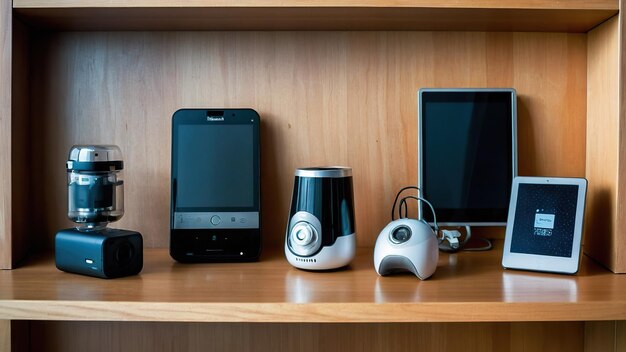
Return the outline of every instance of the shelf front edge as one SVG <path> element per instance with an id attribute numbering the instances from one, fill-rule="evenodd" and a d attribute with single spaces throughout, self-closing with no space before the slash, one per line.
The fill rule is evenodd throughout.
<path id="1" fill-rule="evenodd" d="M 190 303 L 85 301 L 13 300 L 0 300 L 0 315 L 1 319 L 23 320 L 100 321 L 200 322 L 265 322 L 288 323 L 373 323 L 414 322 L 501 322 L 626 320 L 626 302 L 591 302 L 587 303 L 539 302 L 508 303 L 504 302 L 451 302 L 407 303 L 302 303 Z"/>

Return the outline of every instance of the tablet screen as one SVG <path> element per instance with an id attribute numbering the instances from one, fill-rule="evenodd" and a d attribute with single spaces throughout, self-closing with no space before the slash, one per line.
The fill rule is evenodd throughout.
<path id="1" fill-rule="evenodd" d="M 528 184 L 520 183 L 518 191 L 511 247 L 510 251 L 516 253 L 563 257 L 571 257 L 574 237 L 579 186 L 575 185 L 551 184 Z"/>
<path id="2" fill-rule="evenodd" d="M 512 181 L 515 174 L 515 95 L 513 90 L 465 90 L 455 91 L 430 89 L 421 91 L 420 96 L 420 183 L 424 197 L 435 206 L 439 223 L 486 224 L 506 223 L 507 218 Z M 430 212 L 426 211 L 424 215 L 428 221 L 433 221 Z"/>

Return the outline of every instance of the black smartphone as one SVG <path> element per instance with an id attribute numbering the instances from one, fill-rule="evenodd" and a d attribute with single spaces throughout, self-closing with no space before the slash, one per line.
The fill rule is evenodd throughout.
<path id="1" fill-rule="evenodd" d="M 172 121 L 170 234 L 170 256 L 180 262 L 208 262 L 253 261 L 258 259 L 261 249 L 261 203 L 260 180 L 260 116 L 252 109 L 181 109 L 174 113 Z"/>

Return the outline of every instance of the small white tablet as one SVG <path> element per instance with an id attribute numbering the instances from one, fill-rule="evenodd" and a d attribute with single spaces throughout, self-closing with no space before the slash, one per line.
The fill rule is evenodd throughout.
<path id="1" fill-rule="evenodd" d="M 506 268 L 573 274 L 578 271 L 580 258 L 587 180 L 582 178 L 515 177 L 513 182 L 507 222 L 502 264 Z"/>

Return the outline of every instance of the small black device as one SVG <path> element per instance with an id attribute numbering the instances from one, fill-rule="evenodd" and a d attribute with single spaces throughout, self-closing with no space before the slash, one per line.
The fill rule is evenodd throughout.
<path id="1" fill-rule="evenodd" d="M 430 201 L 437 211 L 437 217 L 441 226 L 501 226 L 506 225 L 512 180 L 517 175 L 516 129 L 516 91 L 511 88 L 483 88 L 479 89 L 459 88 L 448 89 L 420 89 L 418 98 L 419 160 L 419 173 L 418 186 L 423 192 L 422 196 Z M 432 214 L 425 212 L 424 217 L 432 223 Z"/>
<path id="2" fill-rule="evenodd" d="M 87 234 L 75 229 L 60 230 L 55 237 L 55 259 L 57 268 L 64 271 L 103 278 L 115 278 L 139 273 L 143 268 L 142 237 L 138 232 L 118 229 L 107 228 L 91 231 Z"/>
<path id="3" fill-rule="evenodd" d="M 122 178 L 123 162 L 119 147 L 112 145 L 78 145 L 71 148 L 66 165 L 68 177 L 68 218 L 79 225 L 74 228 L 60 230 L 55 237 L 55 263 L 57 268 L 62 271 L 104 278 L 113 278 L 138 274 L 143 268 L 143 241 L 140 232 L 107 228 L 108 223 L 119 220 L 124 215 L 123 194 L 124 183 Z"/>
<path id="4" fill-rule="evenodd" d="M 171 193 L 170 220 L 170 256 L 180 262 L 254 261 L 259 258 L 261 247 L 260 141 L 260 116 L 252 109 L 182 109 L 174 112 L 172 124 Z"/>

